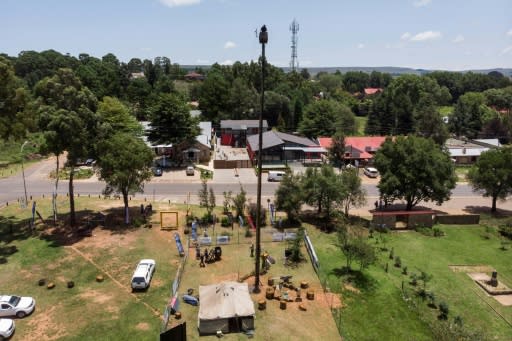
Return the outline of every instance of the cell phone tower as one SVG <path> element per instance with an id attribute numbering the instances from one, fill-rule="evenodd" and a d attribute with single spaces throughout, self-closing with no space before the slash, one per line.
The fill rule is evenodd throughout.
<path id="1" fill-rule="evenodd" d="M 290 67 L 293 73 L 295 70 L 296 72 L 299 67 L 299 65 L 297 57 L 297 47 L 298 37 L 299 25 L 295 18 L 289 28 L 292 33 L 292 37 L 291 42 L 292 42 L 291 49 L 292 50 L 291 55 Z"/>

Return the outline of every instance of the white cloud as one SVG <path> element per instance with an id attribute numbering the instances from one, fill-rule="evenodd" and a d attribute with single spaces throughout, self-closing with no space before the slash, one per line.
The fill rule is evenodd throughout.
<path id="1" fill-rule="evenodd" d="M 187 6 L 192 5 L 199 4 L 201 0 L 160 0 L 161 3 L 169 7 Z"/>
<path id="2" fill-rule="evenodd" d="M 235 43 L 231 41 L 227 41 L 224 45 L 224 48 L 227 49 L 233 48 L 237 46 L 236 45 Z"/>
<path id="3" fill-rule="evenodd" d="M 226 60 L 222 62 L 218 63 L 221 65 L 232 65 L 234 62 L 233 61 L 228 59 L 229 60 Z"/>
<path id="4" fill-rule="evenodd" d="M 198 59 L 196 60 L 196 64 L 210 64 L 210 61 L 206 60 Z"/>
<path id="5" fill-rule="evenodd" d="M 455 43 L 460 43 L 464 41 L 465 39 L 463 35 L 460 34 L 456 36 L 452 42 Z"/>
<path id="6" fill-rule="evenodd" d="M 403 40 L 409 40 L 411 38 L 411 34 L 408 32 L 406 32 L 402 34 L 400 39 Z"/>
<path id="7" fill-rule="evenodd" d="M 512 45 L 507 47 L 501 51 L 500 55 L 512 54 Z"/>
<path id="8" fill-rule="evenodd" d="M 421 32 L 410 38 L 411 41 L 419 42 L 422 41 L 433 40 L 441 38 L 442 36 L 441 32 L 437 31 L 424 31 L 426 32 Z"/>
<path id="9" fill-rule="evenodd" d="M 413 4 L 416 7 L 423 7 L 429 5 L 431 2 L 431 0 L 416 0 L 418 1 L 414 1 Z"/>
<path id="10" fill-rule="evenodd" d="M 505 34 L 508 36 L 512 36 L 512 29 L 511 29 Z"/>
<path id="11" fill-rule="evenodd" d="M 362 43 L 359 43 L 357 46 L 358 49 L 362 49 L 366 46 Z"/>

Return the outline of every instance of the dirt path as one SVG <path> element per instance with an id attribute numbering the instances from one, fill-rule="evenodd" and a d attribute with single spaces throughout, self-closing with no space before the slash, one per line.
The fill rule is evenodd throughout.
<path id="1" fill-rule="evenodd" d="M 102 273 L 108 277 L 118 286 L 123 290 L 133 297 L 137 302 L 141 303 L 147 307 L 154 315 L 160 318 L 164 318 L 163 317 L 158 310 L 147 303 L 143 301 L 136 295 L 127 289 L 126 286 L 121 283 L 117 280 L 109 273 L 103 269 L 90 258 L 75 247 L 73 245 L 68 247 L 76 253 L 95 267 Z"/>

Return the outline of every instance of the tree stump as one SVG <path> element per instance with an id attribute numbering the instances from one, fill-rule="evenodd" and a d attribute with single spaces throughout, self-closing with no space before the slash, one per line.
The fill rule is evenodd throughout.
<path id="1" fill-rule="evenodd" d="M 175 312 L 174 316 L 175 314 L 175 319 L 181 319 L 182 314 L 180 313 L 182 312 Z"/>
<path id="2" fill-rule="evenodd" d="M 269 299 L 273 299 L 274 297 L 274 289 L 271 287 L 270 287 L 266 289 L 266 298 Z"/>
<path id="3" fill-rule="evenodd" d="M 53 282 L 50 282 L 49 284 L 48 282 L 47 289 L 52 289 L 56 286 L 55 285 Z"/>
<path id="4" fill-rule="evenodd" d="M 268 279 L 268 284 L 269 286 L 273 286 L 274 284 L 274 279 L 270 277 Z"/>
<path id="5" fill-rule="evenodd" d="M 96 276 L 96 281 L 99 282 L 103 282 L 104 280 L 104 279 L 103 275 L 100 275 Z"/>
<path id="6" fill-rule="evenodd" d="M 44 286 L 46 283 L 46 279 L 41 279 L 38 281 L 38 285 L 40 286 Z"/>
<path id="7" fill-rule="evenodd" d="M 300 287 L 303 289 L 307 289 L 309 285 L 308 282 L 304 281 L 303 280 L 300 284 Z"/>
<path id="8" fill-rule="evenodd" d="M 280 303 L 280 309 L 282 310 L 286 310 L 287 302 L 285 300 L 281 300 Z"/>
<path id="9" fill-rule="evenodd" d="M 314 292 L 315 291 L 311 290 L 307 292 L 307 299 L 310 300 L 314 300 Z"/>
<path id="10" fill-rule="evenodd" d="M 305 304 L 301 304 L 303 303 L 299 304 L 299 310 L 303 311 L 307 311 L 307 306 L 306 308 Z"/>
<path id="11" fill-rule="evenodd" d="M 67 288 L 73 288 L 75 284 L 74 281 L 68 281 L 67 284 Z"/>
<path id="12" fill-rule="evenodd" d="M 258 309 L 261 310 L 265 310 L 266 308 L 266 301 L 264 300 L 259 300 L 258 303 Z"/>

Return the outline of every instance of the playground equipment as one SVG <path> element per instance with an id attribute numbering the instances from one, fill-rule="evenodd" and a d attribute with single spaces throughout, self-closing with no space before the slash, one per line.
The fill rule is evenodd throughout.
<path id="1" fill-rule="evenodd" d="M 176 211 L 161 211 L 160 214 L 160 221 L 161 229 L 164 230 L 173 230 L 178 229 L 179 224 L 178 217 L 178 212 Z M 171 216 L 171 220 L 170 224 L 164 224 L 164 216 Z"/>

